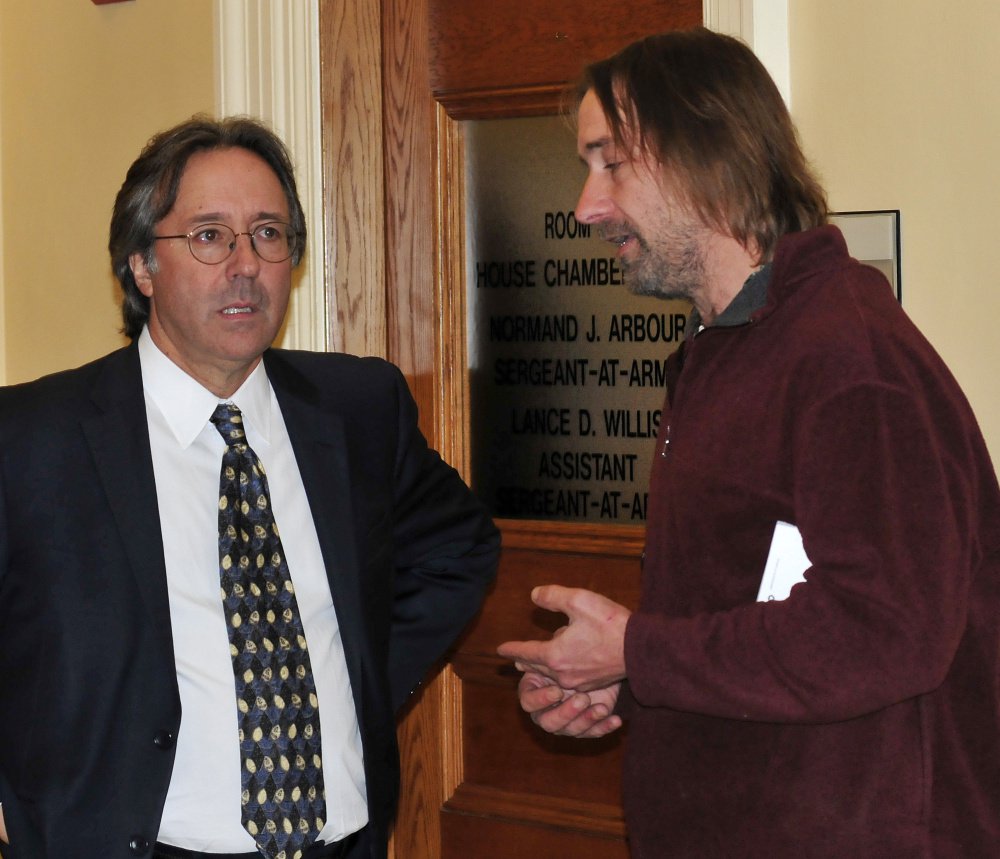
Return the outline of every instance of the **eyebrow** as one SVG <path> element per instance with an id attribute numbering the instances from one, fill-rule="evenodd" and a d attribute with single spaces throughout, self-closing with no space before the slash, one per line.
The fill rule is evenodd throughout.
<path id="1" fill-rule="evenodd" d="M 613 143 L 612 139 L 609 135 L 597 139 L 597 140 L 587 142 L 584 146 L 584 150 L 588 152 L 605 148 L 607 146 Z"/>
<path id="2" fill-rule="evenodd" d="M 208 223 L 217 223 L 226 224 L 227 216 L 220 212 L 208 212 L 206 213 L 201 213 L 186 220 L 186 223 L 191 226 L 195 226 Z M 288 222 L 290 215 L 275 212 L 265 211 L 259 211 L 255 216 L 250 219 L 249 223 L 253 223 L 273 221 L 277 221 Z"/>
<path id="3" fill-rule="evenodd" d="M 583 152 L 578 155 L 580 162 L 586 165 L 588 163 L 586 156 L 593 152 L 602 150 L 614 144 L 613 138 L 609 135 L 585 143 L 583 147 Z"/>

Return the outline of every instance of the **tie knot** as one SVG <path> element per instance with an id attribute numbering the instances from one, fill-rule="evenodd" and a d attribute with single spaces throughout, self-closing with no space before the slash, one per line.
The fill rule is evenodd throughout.
<path id="1" fill-rule="evenodd" d="M 228 446 L 246 442 L 242 414 L 239 408 L 233 403 L 222 403 L 217 406 L 210 419 Z"/>

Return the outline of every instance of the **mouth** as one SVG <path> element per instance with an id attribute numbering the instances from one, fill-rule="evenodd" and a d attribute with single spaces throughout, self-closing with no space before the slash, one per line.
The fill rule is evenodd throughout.
<path id="1" fill-rule="evenodd" d="M 627 225 L 623 224 L 614 224 L 600 231 L 599 237 L 617 247 L 619 256 L 623 254 L 630 243 L 634 243 L 636 239 L 635 235 L 627 230 Z"/>
<path id="2" fill-rule="evenodd" d="M 630 247 L 636 244 L 636 237 L 631 234 L 624 234 L 622 235 L 616 235 L 608 238 L 609 242 L 616 247 L 616 254 L 622 261 L 624 265 L 624 259 L 627 254 Z"/>
<path id="3" fill-rule="evenodd" d="M 235 305 L 233 306 L 224 307 L 221 312 L 223 315 L 230 316 L 252 315 L 255 311 L 255 308 L 250 305 Z"/>

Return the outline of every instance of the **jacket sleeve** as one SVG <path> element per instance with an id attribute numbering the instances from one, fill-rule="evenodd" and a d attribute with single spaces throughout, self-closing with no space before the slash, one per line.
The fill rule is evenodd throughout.
<path id="1" fill-rule="evenodd" d="M 798 419 L 791 460 L 795 519 L 812 566 L 785 602 L 758 602 L 682 618 L 644 610 L 632 615 L 625 636 L 629 684 L 637 703 L 727 718 L 806 723 L 852 718 L 935 689 L 946 677 L 967 624 L 976 570 L 983 560 L 979 529 L 983 499 L 995 483 L 986 454 L 979 449 L 964 409 L 938 408 L 911 390 L 885 384 L 865 383 L 848 386 L 816 402 Z M 696 577 L 696 568 L 669 573 Z"/>
<path id="2" fill-rule="evenodd" d="M 394 570 L 392 616 L 389 649 L 389 673 L 393 706 L 398 709 L 477 612 L 496 571 L 500 542 L 499 533 L 486 511 L 455 470 L 429 448 L 417 425 L 417 409 L 401 375 L 397 379 L 398 417 L 398 441 L 394 480 Z"/>

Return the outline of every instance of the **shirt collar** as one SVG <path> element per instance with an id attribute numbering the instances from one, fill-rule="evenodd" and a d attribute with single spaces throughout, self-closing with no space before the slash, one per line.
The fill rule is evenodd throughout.
<path id="1" fill-rule="evenodd" d="M 753 313 L 766 306 L 772 265 L 768 262 L 750 276 L 730 303 L 716 318 L 710 327 L 734 327 L 748 323 Z M 698 310 L 693 308 L 688 330 L 696 333 L 704 328 Z"/>
<path id="2" fill-rule="evenodd" d="M 144 390 L 157 407 L 181 448 L 187 448 L 206 426 L 217 405 L 221 402 L 231 402 L 239 407 L 250 432 L 254 432 L 269 443 L 271 437 L 273 396 L 262 360 L 232 397 L 221 400 L 168 358 L 152 340 L 148 328 L 144 328 L 137 342 Z"/>

